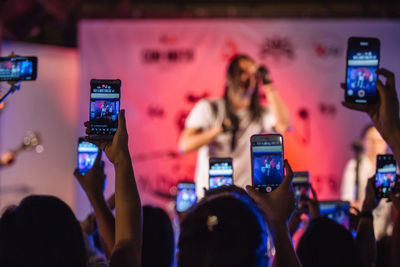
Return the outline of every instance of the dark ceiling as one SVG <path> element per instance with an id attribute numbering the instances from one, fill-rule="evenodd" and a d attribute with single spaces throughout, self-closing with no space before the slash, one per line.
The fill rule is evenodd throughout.
<path id="1" fill-rule="evenodd" d="M 400 19 L 400 1 L 355 0 L 326 1 L 320 0 L 309 1 L 301 0 L 249 0 L 245 1 L 235 0 L 152 0 L 139 1 L 135 0 L 0 0 L 0 20 L 3 25 L 2 38 L 6 40 L 10 40 L 75 47 L 76 43 L 77 24 L 80 19 L 103 18 L 109 19 L 134 18 L 138 19 L 155 18 L 282 18 L 361 18 Z"/>

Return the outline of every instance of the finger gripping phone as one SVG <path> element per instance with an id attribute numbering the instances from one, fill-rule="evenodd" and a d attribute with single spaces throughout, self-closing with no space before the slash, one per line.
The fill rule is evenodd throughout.
<path id="1" fill-rule="evenodd" d="M 178 185 L 177 191 L 176 204 L 176 210 L 179 212 L 183 212 L 189 209 L 192 205 L 196 203 L 197 199 L 195 188 L 195 184 L 191 182 L 180 182 Z"/>
<path id="2" fill-rule="evenodd" d="M 309 172 L 304 171 L 306 172 L 294 172 L 294 176 L 292 182 L 296 203 L 297 209 L 299 212 L 306 213 L 308 212 L 308 207 L 307 202 L 309 199 L 310 184 L 309 183 Z"/>
<path id="3" fill-rule="evenodd" d="M 0 57 L 0 81 L 25 81 L 36 80 L 37 76 L 37 61 L 38 61 L 37 57 L 27 56 L 19 56 L 15 57 Z"/>
<path id="4" fill-rule="evenodd" d="M 78 169 L 79 173 L 83 175 L 90 171 L 90 170 L 94 164 L 95 161 L 98 153 L 98 147 L 95 145 L 89 142 L 85 141 L 83 137 L 78 138 Z"/>
<path id="5" fill-rule="evenodd" d="M 90 115 L 89 126 L 90 128 L 89 139 L 94 140 L 112 140 L 113 137 L 118 127 L 118 116 L 120 109 L 121 80 L 118 79 L 114 80 L 102 80 L 92 79 L 90 83 L 91 88 L 90 97 Z"/>
<path id="6" fill-rule="evenodd" d="M 379 198 L 388 198 L 388 193 L 393 191 L 396 181 L 396 162 L 393 155 L 389 154 L 383 155 L 377 155 L 377 164 L 376 169 L 375 184 L 376 196 Z"/>
<path id="7" fill-rule="evenodd" d="M 213 189 L 221 186 L 225 186 L 232 185 L 233 183 L 233 175 L 232 158 L 210 158 L 209 163 L 209 189 Z"/>
<path id="8" fill-rule="evenodd" d="M 277 188 L 283 182 L 284 170 L 283 161 L 284 157 L 283 153 L 283 137 L 279 134 L 268 134 L 264 135 L 260 134 L 251 136 L 251 154 L 252 176 L 253 186 L 258 192 L 268 193 Z"/>
<path id="9" fill-rule="evenodd" d="M 375 72 L 379 67 L 380 51 L 380 43 L 379 39 L 375 38 L 350 37 L 348 40 L 347 55 L 346 80 L 345 101 L 350 103 L 369 104 L 376 103 L 378 96 L 376 87 L 377 75 Z"/>

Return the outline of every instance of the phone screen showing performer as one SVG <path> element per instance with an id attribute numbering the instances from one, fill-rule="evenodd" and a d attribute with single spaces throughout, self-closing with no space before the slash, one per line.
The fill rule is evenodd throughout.
<path id="1" fill-rule="evenodd" d="M 90 171 L 90 170 L 94 164 L 96 158 L 98 153 L 98 147 L 95 145 L 89 142 L 85 141 L 83 137 L 80 137 L 78 143 L 78 171 L 83 175 Z"/>
<path id="2" fill-rule="evenodd" d="M 349 229 L 349 222 L 350 224 L 349 215 L 349 210 L 350 206 L 349 202 L 345 201 L 320 201 L 319 205 L 320 209 L 320 214 L 333 220 L 342 225 L 348 229 Z"/>
<path id="3" fill-rule="evenodd" d="M 308 211 L 308 207 L 307 202 L 309 199 L 309 191 L 310 187 L 309 180 L 309 173 L 307 172 L 294 172 L 294 176 L 292 182 L 296 203 L 297 209 L 300 212 L 307 213 Z"/>
<path id="4" fill-rule="evenodd" d="M 37 76 L 37 57 L 23 57 L 17 56 L 19 57 L 0 57 L 0 81 L 25 81 L 36 80 Z"/>
<path id="5" fill-rule="evenodd" d="M 389 192 L 392 192 L 396 182 L 396 162 L 393 155 L 389 154 L 383 155 L 377 155 L 377 166 L 376 171 L 375 184 L 376 194 L 378 198 L 388 198 Z"/>
<path id="6" fill-rule="evenodd" d="M 378 39 L 374 38 L 364 38 L 352 37 L 348 39 L 347 58 L 346 85 L 346 92 L 345 96 L 346 102 L 367 104 L 368 103 L 376 103 L 377 99 L 377 91 L 376 87 L 377 77 L 376 71 L 379 67 L 380 47 L 380 43 Z"/>
<path id="7" fill-rule="evenodd" d="M 91 84 L 90 105 L 90 131 L 89 138 L 93 140 L 108 140 L 112 139 L 118 127 L 118 116 L 120 108 L 120 94 L 121 82 L 119 79 L 115 80 L 100 80 L 92 79 L 90 83 Z"/>
<path id="8" fill-rule="evenodd" d="M 222 186 L 228 186 L 233 184 L 233 177 L 232 158 L 210 158 L 209 163 L 209 189 L 213 189 Z"/>
<path id="9" fill-rule="evenodd" d="M 189 209 L 192 205 L 196 203 L 197 199 L 195 188 L 195 184 L 193 183 L 186 182 L 182 182 L 178 184 L 176 202 L 176 210 L 179 212 L 183 212 Z"/>
<path id="10" fill-rule="evenodd" d="M 253 184 L 256 190 L 260 192 L 268 193 L 277 188 L 282 182 L 284 174 L 283 158 L 283 137 L 278 134 L 269 134 L 267 135 L 253 135 L 251 138 L 251 146 L 252 172 Z"/>

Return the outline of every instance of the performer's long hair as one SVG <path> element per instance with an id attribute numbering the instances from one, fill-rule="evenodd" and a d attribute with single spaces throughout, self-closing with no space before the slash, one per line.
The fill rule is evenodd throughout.
<path id="1" fill-rule="evenodd" d="M 228 92 L 229 88 L 228 83 L 225 87 L 224 97 L 226 116 L 233 123 L 231 124 L 237 127 L 233 127 L 232 134 L 231 150 L 233 151 L 236 146 L 236 133 L 238 129 L 238 120 L 237 116 L 233 113 L 233 109 L 230 102 L 228 98 Z M 228 68 L 227 73 L 230 78 L 234 84 L 239 82 L 238 81 L 240 73 L 239 64 L 240 60 L 247 60 L 253 62 L 253 59 L 248 56 L 243 54 L 240 54 L 233 57 Z M 258 83 L 256 83 L 255 89 L 251 97 L 251 101 L 249 109 L 250 109 L 251 117 L 252 121 L 256 121 L 260 119 L 262 112 L 263 108 L 260 103 L 259 98 L 259 92 Z"/>

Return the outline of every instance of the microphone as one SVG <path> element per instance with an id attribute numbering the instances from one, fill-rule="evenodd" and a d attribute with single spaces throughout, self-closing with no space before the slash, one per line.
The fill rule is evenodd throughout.
<path id="1" fill-rule="evenodd" d="M 260 65 L 257 70 L 257 76 L 261 79 L 262 79 L 263 84 L 266 85 L 272 83 L 272 82 L 269 78 L 268 76 L 269 72 L 267 68 L 263 65 Z"/>

